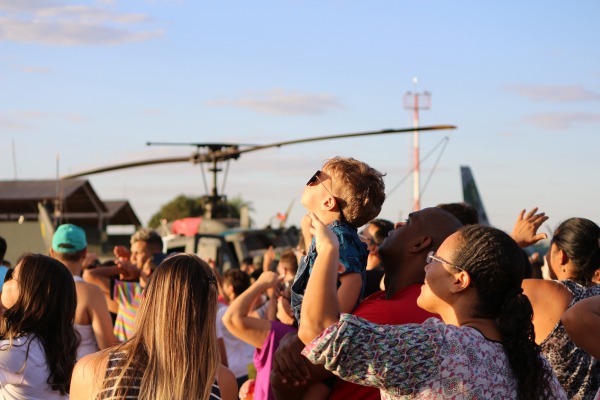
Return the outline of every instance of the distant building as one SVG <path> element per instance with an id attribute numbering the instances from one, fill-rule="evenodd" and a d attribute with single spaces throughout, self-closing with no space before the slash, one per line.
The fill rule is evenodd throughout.
<path id="1" fill-rule="evenodd" d="M 129 245 L 129 234 L 115 235 L 107 235 L 107 227 L 114 225 L 131 226 L 131 233 L 142 224 L 128 201 L 102 201 L 87 180 L 72 179 L 63 181 L 49 180 L 24 180 L 0 181 L 0 234 L 9 242 L 6 258 L 14 263 L 23 251 L 47 253 L 55 227 L 63 223 L 72 223 L 80 226 L 86 231 L 89 251 L 99 254 L 110 254 L 115 244 Z"/>

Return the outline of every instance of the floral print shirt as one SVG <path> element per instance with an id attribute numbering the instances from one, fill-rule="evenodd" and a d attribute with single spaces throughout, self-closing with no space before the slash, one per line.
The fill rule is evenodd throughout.
<path id="1" fill-rule="evenodd" d="M 382 399 L 470 399 L 501 400 L 518 398 L 518 384 L 501 343 L 486 339 L 478 330 L 468 327 L 459 327 L 446 324 L 436 318 L 430 318 L 422 324 L 378 325 L 349 314 L 342 314 L 339 322 L 329 327 L 303 350 L 303 354 L 308 357 L 311 362 L 321 364 L 341 378 L 361 385 L 380 387 Z M 567 399 L 554 375 L 551 383 L 552 399 Z"/>

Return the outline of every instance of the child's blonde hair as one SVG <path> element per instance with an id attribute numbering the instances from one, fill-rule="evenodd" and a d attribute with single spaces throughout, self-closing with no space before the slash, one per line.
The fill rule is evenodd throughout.
<path id="1" fill-rule="evenodd" d="M 352 158 L 338 156 L 326 161 L 323 167 L 332 178 L 332 191 L 335 195 L 343 218 L 351 225 L 357 228 L 364 225 L 379 215 L 385 198 L 385 185 L 383 179 L 384 174 L 365 163 Z"/>

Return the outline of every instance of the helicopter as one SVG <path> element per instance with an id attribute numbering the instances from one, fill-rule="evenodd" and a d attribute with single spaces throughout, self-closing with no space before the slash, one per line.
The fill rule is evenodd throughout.
<path id="1" fill-rule="evenodd" d="M 166 223 L 162 230 L 164 247 L 165 252 L 187 252 L 196 254 L 202 258 L 214 260 L 219 270 L 223 272 L 231 268 L 239 268 L 244 259 L 253 258 L 256 262 L 270 246 L 278 250 L 297 246 L 300 236 L 297 227 L 284 227 L 289 210 L 282 216 L 279 228 L 266 227 L 262 229 L 250 228 L 247 214 L 242 209 L 241 218 L 234 218 L 226 196 L 217 190 L 218 173 L 225 172 L 224 181 L 226 180 L 231 160 L 237 160 L 243 154 L 266 149 L 311 142 L 355 137 L 455 129 L 455 125 L 433 125 L 416 127 L 329 135 L 285 141 L 263 145 L 220 143 L 184 143 L 146 142 L 150 146 L 188 146 L 195 147 L 195 151 L 189 156 L 151 159 L 111 165 L 62 176 L 61 181 L 114 171 L 152 165 L 188 162 L 194 165 L 209 164 L 207 171 L 212 174 L 212 184 L 209 192 L 204 169 L 201 169 L 207 194 L 202 197 L 206 212 L 200 217 L 198 227 L 188 235 L 174 234 Z"/>

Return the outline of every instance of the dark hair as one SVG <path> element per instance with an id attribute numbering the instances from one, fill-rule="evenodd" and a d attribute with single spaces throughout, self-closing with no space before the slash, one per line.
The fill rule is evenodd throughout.
<path id="1" fill-rule="evenodd" d="M 533 274 L 533 266 L 531 262 L 528 254 L 525 250 L 521 248 L 521 254 L 524 260 L 525 264 L 525 268 L 523 279 L 528 279 L 532 278 Z"/>
<path id="2" fill-rule="evenodd" d="M 464 203 L 445 203 L 437 205 L 437 207 L 447 211 L 454 215 L 464 226 L 468 225 L 479 224 L 479 214 L 476 208 L 469 204 L 462 202 Z"/>
<path id="3" fill-rule="evenodd" d="M 250 276 L 246 272 L 236 269 L 228 269 L 223 275 L 223 279 L 222 284 L 226 283 L 232 285 L 235 295 L 238 296 L 246 290 L 250 285 Z"/>
<path id="4" fill-rule="evenodd" d="M 288 249 L 284 251 L 283 251 L 280 256 L 280 262 L 286 263 L 289 267 L 290 268 L 287 268 L 289 272 L 295 275 L 297 271 L 298 267 L 298 263 L 297 258 L 292 249 Z"/>
<path id="5" fill-rule="evenodd" d="M 4 258 L 5 255 L 7 250 L 7 243 L 5 239 L 1 236 L 0 237 L 0 264 Z"/>
<path id="6" fill-rule="evenodd" d="M 260 276 L 263 272 L 263 270 L 261 269 L 256 269 L 249 275 L 250 279 L 256 281 Z"/>
<path id="7" fill-rule="evenodd" d="M 80 261 L 84 256 L 84 254 L 86 250 L 84 248 L 84 250 L 69 252 L 62 252 L 54 251 L 54 256 L 61 261 L 76 262 Z"/>
<path id="8" fill-rule="evenodd" d="M 471 283 L 477 292 L 479 300 L 477 307 L 477 317 L 495 319 L 502 336 L 503 344 L 511 367 L 518 380 L 519 400 L 545 399 L 550 397 L 549 383 L 552 377 L 552 372 L 548 364 L 544 363 L 540 346 L 536 344 L 534 328 L 532 321 L 533 311 L 530 301 L 522 292 L 521 286 L 527 267 L 520 248 L 509 235 L 495 228 L 479 225 L 470 225 L 460 229 L 459 244 L 453 255 L 453 262 L 468 272 L 471 278 Z"/>
<path id="9" fill-rule="evenodd" d="M 385 239 L 390 231 L 394 229 L 394 225 L 391 221 L 383 219 L 375 219 L 371 221 L 370 220 L 369 225 L 374 225 L 377 229 L 373 236 L 373 240 L 376 245 L 380 245 Z"/>
<path id="10" fill-rule="evenodd" d="M 591 282 L 595 272 L 600 266 L 600 227 L 590 220 L 583 218 L 570 218 L 561 223 L 554 233 L 552 240 L 560 250 L 564 251 L 574 266 L 573 275 L 573 280 L 582 285 L 586 285 Z"/>
<path id="11" fill-rule="evenodd" d="M 0 327 L 0 339 L 11 339 L 24 335 L 31 335 L 36 337 L 43 348 L 49 373 L 47 382 L 51 388 L 65 395 L 69 392 L 72 371 L 76 361 L 77 351 L 80 339 L 73 325 L 77 300 L 74 280 L 68 269 L 59 261 L 44 255 L 27 253 L 22 256 L 16 264 L 21 264 L 18 277 L 20 289 L 18 298 L 15 304 L 5 311 Z"/>

